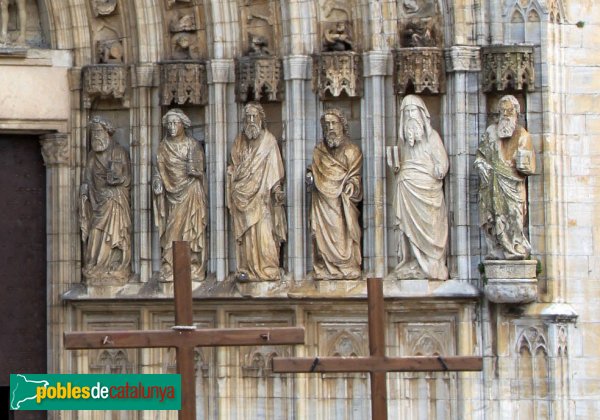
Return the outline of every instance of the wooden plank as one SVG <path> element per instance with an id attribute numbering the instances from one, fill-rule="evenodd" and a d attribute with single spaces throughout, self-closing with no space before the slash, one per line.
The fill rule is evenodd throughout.
<path id="1" fill-rule="evenodd" d="M 385 325 L 384 321 L 385 313 L 383 291 L 382 279 L 370 278 L 367 281 L 368 303 L 369 346 L 371 358 L 383 358 L 385 355 Z M 387 391 L 386 372 L 379 372 L 371 371 L 370 376 L 371 398 L 371 416 L 373 420 L 383 420 L 387 419 Z"/>
<path id="2" fill-rule="evenodd" d="M 193 325 L 193 316 L 192 312 L 193 306 L 192 299 L 191 276 L 191 252 L 190 247 L 187 242 L 181 241 L 174 241 L 172 249 L 173 255 L 174 287 L 175 319 L 176 326 L 189 326 Z"/>
<path id="3" fill-rule="evenodd" d="M 231 346 L 256 345 L 295 344 L 304 344 L 304 327 L 278 327 L 276 328 L 249 328 L 207 329 L 171 331 L 159 330 L 133 331 L 72 332 L 64 332 L 65 349 L 114 348 L 142 348 L 176 347 L 189 345 L 198 346 L 217 346 L 226 345 Z"/>
<path id="4" fill-rule="evenodd" d="M 461 356 L 435 357 L 417 356 L 415 357 L 324 357 L 311 358 L 277 357 L 273 358 L 273 372 L 283 373 L 287 372 L 291 373 L 310 372 L 335 372 L 339 373 L 346 372 L 416 372 L 439 371 L 482 371 L 483 362 L 481 357 L 469 356 Z"/>

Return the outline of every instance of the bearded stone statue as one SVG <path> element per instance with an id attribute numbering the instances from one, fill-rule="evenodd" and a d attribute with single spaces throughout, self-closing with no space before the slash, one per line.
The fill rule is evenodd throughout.
<path id="1" fill-rule="evenodd" d="M 315 147 L 312 164 L 308 168 L 306 183 L 312 190 L 312 199 L 310 215 L 310 228 L 314 246 L 314 273 L 316 279 L 337 280 L 358 279 L 361 274 L 361 250 L 360 246 L 361 232 L 358 204 L 362 199 L 362 190 L 361 173 L 363 156 L 359 148 L 351 142 L 348 136 L 348 122 L 339 109 L 329 109 L 324 112 L 321 121 L 324 139 Z"/>
<path id="2" fill-rule="evenodd" d="M 395 186 L 393 203 L 394 225 L 398 240 L 398 252 L 399 262 L 394 271 L 395 276 L 400 279 L 423 278 L 444 280 L 448 278 L 448 272 L 445 260 L 448 234 L 448 220 L 443 191 L 443 181 L 449 166 L 448 157 L 439 134 L 431 127 L 430 114 L 421 98 L 414 95 L 407 95 L 401 103 L 398 133 L 398 146 L 388 148 L 388 163 L 395 173 Z"/>
<path id="3" fill-rule="evenodd" d="M 479 201 L 480 224 L 484 232 L 488 250 L 487 259 L 500 259 L 511 260 L 529 258 L 531 246 L 524 233 L 524 222 L 527 209 L 525 181 L 528 175 L 534 174 L 536 165 L 535 153 L 529 133 L 517 123 L 520 107 L 516 98 L 510 94 L 500 98 L 498 105 L 499 116 L 497 124 L 493 124 L 488 127 L 479 147 L 474 165 L 480 176 Z"/>

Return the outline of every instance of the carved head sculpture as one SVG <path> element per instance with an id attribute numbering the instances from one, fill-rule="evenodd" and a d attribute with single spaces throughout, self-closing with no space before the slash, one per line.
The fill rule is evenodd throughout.
<path id="1" fill-rule="evenodd" d="M 170 110 L 163 116 L 162 121 L 162 125 L 166 128 L 168 133 L 170 137 L 175 138 L 181 136 L 184 132 L 185 129 L 191 127 L 191 121 L 181 109 L 175 108 Z"/>
<path id="2" fill-rule="evenodd" d="M 520 112 L 520 105 L 517 99 L 512 95 L 505 95 L 498 101 L 498 116 L 497 133 L 499 138 L 511 138 L 517 126 L 518 116 Z"/>
<path id="3" fill-rule="evenodd" d="M 102 152 L 108 149 L 110 145 L 111 141 L 111 136 L 114 134 L 115 130 L 114 126 L 108 121 L 102 117 L 98 116 L 94 116 L 90 121 L 89 126 L 90 138 L 92 150 L 96 152 Z"/>
<path id="4" fill-rule="evenodd" d="M 243 130 L 246 137 L 251 140 L 257 139 L 262 130 L 266 128 L 266 116 L 263 107 L 259 104 L 255 102 L 252 102 L 245 105 L 244 110 L 244 118 L 243 120 L 244 126 Z"/>
<path id="5" fill-rule="evenodd" d="M 348 123 L 342 112 L 339 109 L 333 108 L 325 111 L 320 120 L 323 132 L 325 143 L 330 149 L 338 147 L 345 140 L 348 135 Z"/>
<path id="6" fill-rule="evenodd" d="M 432 129 L 430 121 L 431 117 L 422 99 L 415 95 L 407 95 L 403 100 L 401 104 L 398 130 L 399 140 L 402 142 L 408 141 L 412 147 L 415 141 L 422 140 L 429 137 Z M 410 137 L 406 134 L 410 132 Z M 416 135 L 420 133 L 420 137 Z"/>

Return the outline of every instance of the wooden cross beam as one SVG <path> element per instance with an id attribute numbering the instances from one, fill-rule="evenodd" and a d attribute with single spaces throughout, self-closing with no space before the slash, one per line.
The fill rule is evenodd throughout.
<path id="1" fill-rule="evenodd" d="M 65 349 L 147 348 L 176 347 L 177 370 L 182 380 L 182 406 L 178 418 L 182 420 L 196 420 L 195 387 L 194 348 L 206 346 L 232 346 L 298 344 L 304 344 L 304 327 L 209 329 L 196 329 L 193 323 L 192 312 L 191 267 L 190 262 L 191 256 L 189 244 L 183 241 L 173 242 L 175 321 L 175 326 L 170 330 L 126 331 L 82 332 L 68 332 L 64 334 Z"/>
<path id="2" fill-rule="evenodd" d="M 387 395 L 386 372 L 445 371 L 481 371 L 483 363 L 481 357 L 452 356 L 424 357 L 385 357 L 385 340 L 384 305 L 382 279 L 370 278 L 367 280 L 368 302 L 368 320 L 370 357 L 312 357 L 308 358 L 278 357 L 273 358 L 273 372 L 284 373 L 317 372 L 369 372 L 371 380 L 371 402 L 372 420 L 387 420 Z"/>

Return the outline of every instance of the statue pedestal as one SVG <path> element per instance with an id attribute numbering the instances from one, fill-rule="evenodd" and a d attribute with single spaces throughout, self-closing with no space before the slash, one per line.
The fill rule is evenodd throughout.
<path id="1" fill-rule="evenodd" d="M 535 301 L 537 295 L 536 260 L 491 260 L 483 262 L 485 275 L 487 279 L 484 289 L 484 293 L 489 300 L 495 303 L 526 303 Z"/>

